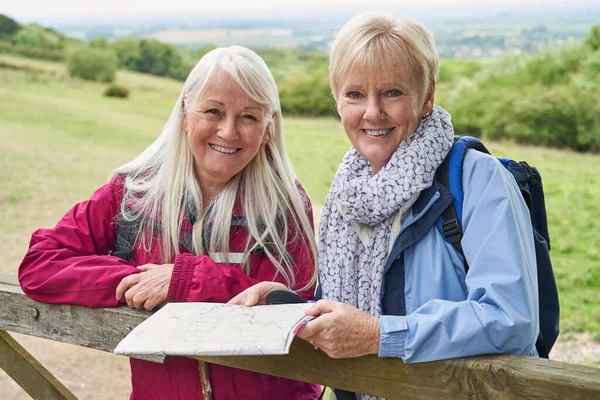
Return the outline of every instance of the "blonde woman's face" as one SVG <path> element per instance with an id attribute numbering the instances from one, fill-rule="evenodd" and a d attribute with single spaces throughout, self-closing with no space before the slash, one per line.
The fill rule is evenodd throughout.
<path id="1" fill-rule="evenodd" d="M 422 88 L 414 73 L 404 74 L 399 67 L 397 71 L 382 71 L 378 73 L 367 72 L 358 70 L 345 79 L 341 80 L 337 94 L 338 112 L 341 118 L 345 131 L 354 148 L 371 164 L 372 168 L 375 174 L 388 162 L 398 146 L 416 130 L 422 119 L 430 114 L 433 106 L 433 91 L 424 98 Z"/>
<path id="2" fill-rule="evenodd" d="M 182 123 L 187 136 L 188 145 L 194 156 L 196 173 L 200 179 L 201 187 L 205 190 L 206 186 L 215 187 L 224 186 L 230 179 L 243 170 L 256 155 L 266 138 L 267 118 L 267 112 L 263 106 L 249 98 L 245 92 L 231 77 L 228 73 L 218 70 L 211 76 L 198 100 Z"/>

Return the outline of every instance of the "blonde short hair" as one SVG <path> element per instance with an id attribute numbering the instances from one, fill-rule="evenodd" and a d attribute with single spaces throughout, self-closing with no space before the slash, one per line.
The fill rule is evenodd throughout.
<path id="1" fill-rule="evenodd" d="M 340 31 L 336 37 L 330 54 L 329 75 L 333 96 L 337 99 L 340 83 L 355 70 L 364 68 L 369 73 L 377 73 L 382 71 L 388 71 L 392 68 L 404 68 L 414 73 L 420 84 L 423 96 L 427 93 L 439 70 L 439 57 L 432 34 L 420 23 L 409 18 L 394 16 L 390 14 L 373 14 L 363 13 L 352 18 Z"/>

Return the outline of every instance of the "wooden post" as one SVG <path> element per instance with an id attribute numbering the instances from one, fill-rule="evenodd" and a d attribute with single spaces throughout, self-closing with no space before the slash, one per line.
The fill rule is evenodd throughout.
<path id="1" fill-rule="evenodd" d="M 34 399 L 47 400 L 76 400 L 75 396 L 56 378 L 45 368 L 29 353 L 20 345 L 4 330 L 0 330 L 0 367 Z"/>

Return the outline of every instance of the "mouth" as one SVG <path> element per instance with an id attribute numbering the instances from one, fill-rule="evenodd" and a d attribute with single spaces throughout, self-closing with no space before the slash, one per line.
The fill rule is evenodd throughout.
<path id="1" fill-rule="evenodd" d="M 369 136 L 375 137 L 387 135 L 389 133 L 393 130 L 393 128 L 389 128 L 387 129 L 381 129 L 375 130 L 367 129 L 363 129 L 363 133 L 364 132 Z"/>
<path id="2" fill-rule="evenodd" d="M 238 148 L 227 148 L 212 144 L 209 144 L 210 147 L 214 150 L 220 153 L 227 154 L 232 154 L 236 153 L 242 149 Z"/>

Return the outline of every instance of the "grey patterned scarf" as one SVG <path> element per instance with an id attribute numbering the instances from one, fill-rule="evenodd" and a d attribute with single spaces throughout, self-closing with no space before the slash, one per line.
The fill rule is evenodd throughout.
<path id="1" fill-rule="evenodd" d="M 451 148 L 454 134 L 449 114 L 440 107 L 435 106 L 430 116 L 422 120 L 415 133 L 401 143 L 388 162 L 377 174 L 373 174 L 371 167 L 365 158 L 352 147 L 346 154 L 338 170 L 322 212 L 320 223 L 318 248 L 320 281 L 325 299 L 343 302 L 375 316 L 381 315 L 380 293 L 384 267 L 387 260 L 392 224 L 397 211 L 416 194 L 431 186 L 437 169 Z M 366 245 L 359 238 L 356 228 L 362 224 L 373 227 Z M 363 395 L 362 400 L 377 398 Z"/>

